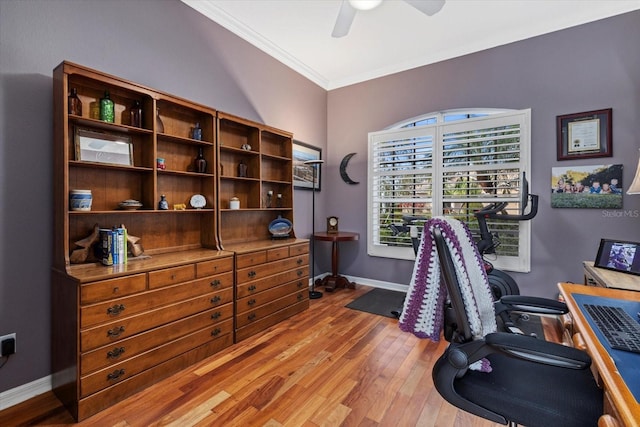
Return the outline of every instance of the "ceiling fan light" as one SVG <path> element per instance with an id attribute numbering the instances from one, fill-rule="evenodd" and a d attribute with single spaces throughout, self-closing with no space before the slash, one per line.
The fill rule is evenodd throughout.
<path id="1" fill-rule="evenodd" d="M 353 8 L 364 11 L 373 9 L 378 6 L 382 3 L 382 0 L 349 0 L 349 2 Z"/>

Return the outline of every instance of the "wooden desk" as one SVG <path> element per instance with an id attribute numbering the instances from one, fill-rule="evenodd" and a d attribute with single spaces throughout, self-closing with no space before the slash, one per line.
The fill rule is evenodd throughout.
<path id="1" fill-rule="evenodd" d="M 588 261 L 583 262 L 585 281 L 584 285 L 623 289 L 636 291 L 640 291 L 640 276 L 623 273 L 601 268 L 595 267 L 594 262 Z"/>
<path id="2" fill-rule="evenodd" d="M 640 426 L 640 405 L 635 399 L 622 377 L 620 376 L 613 360 L 592 329 L 574 298 L 572 294 L 579 294 L 622 299 L 640 302 L 640 293 L 632 291 L 564 283 L 558 283 L 559 288 L 572 315 L 575 329 L 574 343 L 584 343 L 584 348 L 590 355 L 592 359 L 592 369 L 597 380 L 604 390 L 604 413 L 599 422 L 599 426 L 603 427 L 614 426 L 636 427 Z M 618 421 L 616 425 L 607 415 Z M 638 360 L 640 364 L 640 354 Z"/>
<path id="3" fill-rule="evenodd" d="M 338 274 L 339 254 L 338 243 L 346 241 L 355 241 L 359 240 L 359 233 L 353 232 L 347 232 L 341 231 L 336 233 L 316 232 L 313 236 L 315 240 L 332 242 L 332 273 L 321 279 L 316 280 L 316 286 L 324 286 L 326 292 L 332 292 L 335 288 L 339 287 L 355 289 L 355 283 L 350 282 L 347 278 Z"/>

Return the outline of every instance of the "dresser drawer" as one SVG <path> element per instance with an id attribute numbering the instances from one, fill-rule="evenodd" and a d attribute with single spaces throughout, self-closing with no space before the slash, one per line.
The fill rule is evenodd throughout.
<path id="1" fill-rule="evenodd" d="M 233 288 L 233 272 L 228 272 L 222 274 L 180 284 L 109 301 L 80 307 L 80 322 L 81 328 L 85 328 L 108 322 L 167 305 L 189 298 L 228 288 Z"/>
<path id="2" fill-rule="evenodd" d="M 281 247 L 267 250 L 267 262 L 269 262 L 283 259 L 289 257 L 289 247 L 284 246 L 286 247 Z"/>
<path id="3" fill-rule="evenodd" d="M 164 269 L 148 273 L 149 285 L 150 289 L 181 283 L 195 278 L 195 265 L 192 264 L 188 265 Z"/>
<path id="4" fill-rule="evenodd" d="M 291 294 L 305 290 L 305 285 L 303 280 L 297 280 L 267 290 L 247 297 L 238 299 L 236 303 L 236 311 L 239 315 L 247 311 L 255 309 L 265 304 L 267 304 L 273 301 Z"/>
<path id="5" fill-rule="evenodd" d="M 237 284 L 241 284 L 260 279 L 288 270 L 301 266 L 308 265 L 308 255 L 300 255 L 300 256 L 289 258 L 255 266 L 248 267 L 243 269 L 238 269 L 236 277 L 237 281 Z"/>
<path id="6" fill-rule="evenodd" d="M 80 363 L 81 375 L 84 376 L 98 369 L 113 365 L 160 345 L 205 327 L 212 326 L 225 320 L 231 319 L 233 315 L 233 304 L 229 303 L 212 309 L 136 335 L 129 338 L 123 339 L 114 344 L 105 346 L 82 354 Z"/>
<path id="7" fill-rule="evenodd" d="M 267 255 L 266 251 L 262 250 L 263 251 L 257 251 L 245 254 L 236 255 L 236 268 L 245 268 L 245 267 L 257 265 L 265 263 L 267 259 Z"/>
<path id="8" fill-rule="evenodd" d="M 233 289 L 229 288 L 220 291 L 190 299 L 174 304 L 121 319 L 99 326 L 85 329 L 80 332 L 80 349 L 82 353 L 107 344 L 111 344 L 149 329 L 222 305 L 233 301 Z"/>
<path id="9" fill-rule="evenodd" d="M 303 267 L 290 270 L 264 278 L 264 279 L 254 281 L 238 285 L 236 290 L 238 299 L 265 291 L 271 288 L 297 279 L 302 281 L 306 280 L 308 281 L 308 266 L 303 266 Z"/>
<path id="10" fill-rule="evenodd" d="M 309 243 L 305 243 L 301 244 L 291 245 L 289 251 L 290 256 L 295 256 L 305 254 L 309 252 Z"/>
<path id="11" fill-rule="evenodd" d="M 303 301 L 308 298 L 308 292 L 300 291 L 276 300 L 252 310 L 236 315 L 236 327 L 240 328 L 254 322 L 258 321 L 267 316 L 289 306 Z"/>
<path id="12" fill-rule="evenodd" d="M 212 326 L 204 328 L 198 331 L 154 348 L 149 351 L 118 363 L 81 378 L 80 383 L 80 391 L 81 397 L 85 397 L 100 390 L 118 383 L 147 369 L 223 335 L 233 333 L 233 321 L 229 319 Z"/>
<path id="13" fill-rule="evenodd" d="M 196 263 L 196 277 L 200 278 L 202 277 L 214 275 L 226 272 L 229 272 L 233 270 L 233 257 L 229 256 L 229 257 L 202 262 Z"/>
<path id="14" fill-rule="evenodd" d="M 145 273 L 123 277 L 85 284 L 81 286 L 80 294 L 81 304 L 97 302 L 120 297 L 143 291 L 147 288 L 147 277 Z"/>

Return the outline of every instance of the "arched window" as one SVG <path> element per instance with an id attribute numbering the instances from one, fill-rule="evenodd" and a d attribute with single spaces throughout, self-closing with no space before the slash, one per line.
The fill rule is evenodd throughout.
<path id="1" fill-rule="evenodd" d="M 530 173 L 530 110 L 460 109 L 427 114 L 397 123 L 384 130 L 369 134 L 368 214 L 368 255 L 405 259 L 415 259 L 410 235 L 400 227 L 407 217 L 420 217 L 425 219 L 439 215 L 451 216 L 466 222 L 474 233 L 478 234 L 478 226 L 473 212 L 488 204 L 501 201 L 510 202 L 507 208 L 512 215 L 519 213 L 520 192 L 522 172 Z M 496 259 L 492 261 L 497 268 L 514 271 L 530 271 L 530 222 L 490 220 L 489 229 L 501 237 Z"/>

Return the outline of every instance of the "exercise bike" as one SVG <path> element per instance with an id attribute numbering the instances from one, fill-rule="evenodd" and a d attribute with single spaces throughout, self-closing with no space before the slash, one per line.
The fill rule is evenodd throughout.
<path id="1" fill-rule="evenodd" d="M 500 244 L 499 236 L 489 230 L 487 220 L 494 219 L 513 221 L 527 221 L 532 219 L 537 215 L 538 207 L 538 195 L 529 194 L 529 188 L 525 173 L 523 172 L 521 183 L 520 213 L 515 215 L 507 214 L 505 210 L 510 202 L 500 202 L 492 203 L 473 213 L 479 224 L 480 238 L 476 243 L 479 252 L 484 262 L 490 287 L 495 301 L 506 295 L 520 295 L 519 289 L 514 279 L 503 271 L 494 268 L 491 262 L 484 256 L 496 253 L 496 249 Z M 392 224 L 390 227 L 394 235 L 401 233 L 409 233 L 411 239 L 414 252 L 417 256 L 420 240 L 420 228 L 428 218 L 419 216 L 402 216 L 403 224 Z M 402 308 L 390 312 L 398 319 L 402 311 Z"/>

